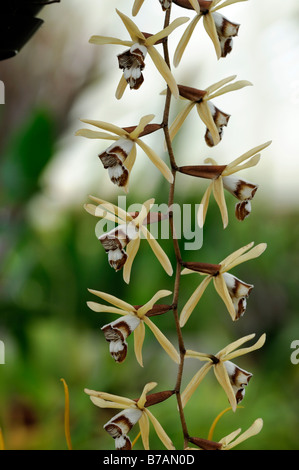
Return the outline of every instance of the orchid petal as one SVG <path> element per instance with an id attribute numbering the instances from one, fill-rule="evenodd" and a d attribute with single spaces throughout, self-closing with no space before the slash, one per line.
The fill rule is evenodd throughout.
<path id="1" fill-rule="evenodd" d="M 233 411 L 236 411 L 237 405 L 236 397 L 234 391 L 230 382 L 228 374 L 224 365 L 221 361 L 215 365 L 214 366 L 214 372 L 217 379 L 219 383 L 225 392 L 229 401 Z"/>
<path id="2" fill-rule="evenodd" d="M 213 364 L 212 363 L 208 363 L 201 367 L 200 369 L 194 376 L 184 390 L 181 395 L 182 406 L 185 407 L 185 406 L 199 385 L 205 376 L 208 372 L 213 366 Z"/>
<path id="3" fill-rule="evenodd" d="M 165 61 L 158 51 L 152 46 L 148 46 L 148 52 L 150 55 L 156 67 L 168 85 L 174 97 L 177 98 L 179 97 L 179 93 L 177 85 L 175 80 L 170 70 Z"/>
<path id="4" fill-rule="evenodd" d="M 193 19 L 189 24 L 181 38 L 179 42 L 175 51 L 173 62 L 173 63 L 176 68 L 179 64 L 181 60 L 183 54 L 189 42 L 193 32 L 198 22 L 201 17 L 201 15 L 196 15 Z"/>
<path id="5" fill-rule="evenodd" d="M 159 290 L 148 302 L 138 309 L 138 314 L 139 318 L 143 317 L 148 311 L 152 309 L 155 303 L 160 299 L 164 297 L 168 296 L 173 293 L 172 292 L 168 290 Z"/>
<path id="6" fill-rule="evenodd" d="M 140 38 L 143 42 L 145 39 L 145 37 L 134 22 L 127 16 L 121 12 L 117 9 L 116 10 L 117 14 L 119 15 L 123 23 L 132 39 L 132 41 L 137 42 Z"/>
<path id="7" fill-rule="evenodd" d="M 129 242 L 126 248 L 127 258 L 123 268 L 123 278 L 126 283 L 129 284 L 132 265 L 139 248 L 140 244 L 140 238 L 138 235 L 137 237 Z"/>
<path id="8" fill-rule="evenodd" d="M 213 17 L 211 13 L 209 13 L 203 16 L 203 23 L 206 31 L 213 43 L 216 53 L 218 59 L 220 59 L 221 55 L 221 48 L 216 28 L 215 23 Z"/>
<path id="9" fill-rule="evenodd" d="M 120 127 L 107 122 L 97 120 L 81 119 L 82 122 L 95 126 L 110 132 L 118 135 L 119 136 L 124 137 L 129 135 L 129 133 Z"/>
<path id="10" fill-rule="evenodd" d="M 233 80 L 238 76 L 236 75 L 232 75 L 213 84 L 206 88 L 205 90 L 209 96 L 214 92 L 222 87 Z"/>
<path id="11" fill-rule="evenodd" d="M 228 215 L 226 203 L 224 193 L 223 182 L 221 177 L 214 180 L 213 181 L 213 193 L 218 206 L 219 207 L 223 223 L 223 227 L 226 228 L 228 224 Z"/>
<path id="12" fill-rule="evenodd" d="M 220 89 L 213 94 L 209 96 L 209 100 L 212 99 L 213 99 L 222 95 L 228 93 L 232 91 L 236 91 L 243 88 L 247 86 L 252 86 L 254 85 L 250 82 L 245 80 L 240 80 L 242 81 L 238 81 L 232 84 L 230 84 Z"/>
<path id="13" fill-rule="evenodd" d="M 218 294 L 221 298 L 225 304 L 229 313 L 230 314 L 233 321 L 235 321 L 236 317 L 235 307 L 234 306 L 230 295 L 229 294 L 228 289 L 226 285 L 222 275 L 220 273 L 219 275 L 213 278 L 215 288 Z"/>
<path id="14" fill-rule="evenodd" d="M 164 269 L 169 276 L 172 276 L 173 272 L 173 269 L 168 257 L 162 248 L 152 235 L 148 230 L 146 227 L 142 226 L 141 229 L 154 253 L 158 260 L 161 264 Z"/>
<path id="15" fill-rule="evenodd" d="M 253 351 L 262 348 L 265 343 L 266 339 L 266 335 L 264 334 L 263 333 L 255 344 L 249 347 L 236 350 L 235 351 L 230 353 L 230 354 L 227 353 L 225 357 L 225 360 L 230 360 L 236 358 L 234 357 L 239 357 L 243 355 L 247 354 Z"/>
<path id="16" fill-rule="evenodd" d="M 145 412 L 143 412 L 141 417 L 139 420 L 139 424 L 142 441 L 143 445 L 145 450 L 149 450 L 149 422 L 148 417 Z"/>
<path id="17" fill-rule="evenodd" d="M 121 309 L 104 305 L 94 302 L 90 301 L 86 303 L 88 307 L 95 312 L 102 313 L 113 313 L 121 315 L 127 315 L 129 312 L 126 310 Z"/>
<path id="18" fill-rule="evenodd" d="M 180 317 L 180 326 L 183 327 L 186 323 L 197 304 L 212 278 L 210 277 L 212 276 L 206 276 L 205 278 L 193 293 L 183 308 Z"/>
<path id="19" fill-rule="evenodd" d="M 145 409 L 146 414 L 149 418 L 152 423 L 159 438 L 164 445 L 168 450 L 174 450 L 175 448 L 171 440 L 166 433 L 159 422 L 149 410 L 150 409 Z"/>
<path id="20" fill-rule="evenodd" d="M 173 140 L 175 136 L 183 124 L 189 114 L 195 105 L 197 103 L 193 102 L 189 102 L 178 114 L 172 124 L 169 130 L 170 139 Z"/>
<path id="21" fill-rule="evenodd" d="M 145 332 L 145 327 L 143 322 L 141 321 L 137 328 L 134 331 L 134 349 L 136 358 L 139 364 L 143 367 L 142 348 L 144 342 Z"/>
<path id="22" fill-rule="evenodd" d="M 104 45 L 108 44 L 121 45 L 128 47 L 130 47 L 133 45 L 133 41 L 124 41 L 120 39 L 113 37 L 108 37 L 96 35 L 94 35 L 89 39 L 89 43 L 90 43 L 98 45 Z"/>
<path id="23" fill-rule="evenodd" d="M 179 17 L 181 18 L 176 18 L 171 24 L 159 32 L 153 35 L 146 39 L 145 44 L 147 46 L 152 46 L 158 41 L 170 35 L 175 29 L 190 20 L 186 17 Z"/>
<path id="24" fill-rule="evenodd" d="M 223 8 L 230 5 L 244 1 L 249 1 L 247 0 L 227 0 L 225 1 L 220 5 L 214 8 L 213 7 L 213 12 Z M 218 1 L 217 3 L 219 3 Z"/>
<path id="25" fill-rule="evenodd" d="M 126 406 L 129 406 L 136 405 L 135 401 L 124 397 L 104 392 L 98 392 L 93 390 L 85 389 L 83 391 L 92 397 L 96 397 L 102 399 L 100 400 L 105 400 L 118 404 Z"/>
<path id="26" fill-rule="evenodd" d="M 156 338 L 157 340 L 165 351 L 171 358 L 175 362 L 179 365 L 180 359 L 179 354 L 175 348 L 172 344 L 161 331 L 149 318 L 145 316 L 143 319 L 144 323 L 149 327 Z"/>
<path id="27" fill-rule="evenodd" d="M 151 161 L 159 170 L 167 180 L 170 183 L 174 182 L 173 181 L 173 176 L 170 169 L 169 168 L 166 164 L 151 148 L 140 139 L 136 139 L 136 142 L 142 149 L 146 154 Z"/>
<path id="28" fill-rule="evenodd" d="M 135 0 L 132 10 L 132 15 L 135 16 L 137 15 L 140 9 L 144 2 L 144 0 Z"/>
<path id="29" fill-rule="evenodd" d="M 135 140 L 143 131 L 146 125 L 153 120 L 155 116 L 154 114 L 150 114 L 150 115 L 143 116 L 140 120 L 139 124 L 136 127 L 129 135 L 131 140 Z"/>
<path id="30" fill-rule="evenodd" d="M 142 409 L 144 406 L 147 400 L 146 396 L 149 391 L 150 391 L 157 386 L 157 383 L 155 382 L 150 382 L 145 385 L 139 399 L 138 398 L 137 404 L 138 408 Z"/>
<path id="31" fill-rule="evenodd" d="M 82 136 L 90 139 L 94 139 L 113 140 L 117 141 L 120 137 L 121 136 L 106 133 L 102 132 L 95 131 L 88 129 L 80 129 L 74 134 L 77 136 Z"/>
<path id="32" fill-rule="evenodd" d="M 211 113 L 210 109 L 208 105 L 204 100 L 203 102 L 199 103 L 197 103 L 197 111 L 201 119 L 206 126 L 210 132 L 215 146 L 216 145 L 220 142 L 219 130 L 218 132 L 218 130 Z"/>
<path id="33" fill-rule="evenodd" d="M 230 169 L 233 168 L 234 168 L 241 163 L 245 161 L 249 158 L 255 155 L 260 152 L 271 144 L 271 141 L 269 141 L 265 143 L 253 148 L 240 156 L 227 165 L 225 172 Z"/>
<path id="34" fill-rule="evenodd" d="M 124 74 L 122 74 L 121 78 L 117 87 L 115 94 L 116 99 L 121 99 L 128 85 L 128 83 L 124 76 Z"/>
<path id="35" fill-rule="evenodd" d="M 220 442 L 224 444 L 224 450 L 229 450 L 244 441 L 253 436 L 258 434 L 261 430 L 263 426 L 263 420 L 259 417 L 249 428 L 230 444 L 225 445 L 225 441 L 221 440 Z"/>
<path id="36" fill-rule="evenodd" d="M 258 257 L 265 251 L 267 247 L 267 243 L 262 243 L 258 245 L 257 245 L 251 249 L 248 253 L 245 253 L 237 258 L 234 262 L 229 263 L 226 267 L 227 272 L 228 271 L 240 264 L 250 260 Z"/>
<path id="37" fill-rule="evenodd" d="M 117 307 L 130 313 L 135 313 L 136 311 L 134 307 L 130 304 L 110 294 L 103 292 L 91 289 L 88 289 L 89 292 Z"/>

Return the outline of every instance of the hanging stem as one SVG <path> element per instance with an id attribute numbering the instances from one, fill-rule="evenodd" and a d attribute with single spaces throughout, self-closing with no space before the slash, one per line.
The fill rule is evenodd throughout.
<path id="1" fill-rule="evenodd" d="M 173 210 L 176 176 L 178 169 L 173 150 L 169 132 L 169 118 L 171 99 L 171 92 L 168 86 L 166 96 L 166 97 L 162 124 L 173 176 L 173 182 L 170 187 L 168 203 L 169 215 L 169 220 L 174 249 L 176 260 L 175 278 L 173 300 L 173 313 L 177 332 L 180 356 L 180 360 L 175 388 L 175 390 L 184 438 L 184 448 L 188 446 L 189 437 L 181 399 L 181 385 L 183 373 L 185 355 L 186 351 L 179 322 L 178 309 L 179 292 L 182 263 L 181 253 L 177 237 L 176 238 L 173 216 Z M 170 63 L 167 36 L 163 41 L 164 60 L 170 69 Z M 165 15 L 164 28 L 165 28 L 170 24 L 171 6 L 166 11 Z"/>

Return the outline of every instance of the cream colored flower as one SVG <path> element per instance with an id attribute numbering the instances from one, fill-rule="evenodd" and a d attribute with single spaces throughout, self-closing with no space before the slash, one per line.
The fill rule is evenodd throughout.
<path id="1" fill-rule="evenodd" d="M 180 317 L 180 324 L 183 328 L 207 287 L 209 283 L 213 280 L 214 286 L 218 294 L 224 302 L 229 313 L 233 321 L 237 320 L 245 313 L 246 307 L 246 300 L 254 286 L 246 283 L 227 272 L 236 266 L 246 261 L 259 257 L 265 250 L 267 246 L 264 242 L 253 247 L 254 241 L 236 251 L 223 260 L 219 265 L 211 265 L 204 263 L 184 263 L 187 268 L 183 269 L 181 274 L 189 274 L 195 271 L 206 276 L 198 287 L 191 296 L 183 308 Z"/>
<path id="2" fill-rule="evenodd" d="M 204 90 L 197 89 L 181 85 L 178 86 L 180 97 L 188 101 L 176 117 L 170 128 L 170 137 L 173 139 L 181 127 L 195 105 L 200 118 L 206 126 L 205 140 L 207 145 L 211 147 L 217 145 L 220 141 L 222 137 L 224 127 L 227 126 L 230 116 L 216 107 L 211 101 L 215 98 L 229 92 L 241 89 L 247 86 L 252 86 L 251 82 L 243 80 L 228 84 L 236 78 L 236 75 L 226 78 L 208 87 Z"/>
<path id="3" fill-rule="evenodd" d="M 142 33 L 134 22 L 128 17 L 118 10 L 116 10 L 129 34 L 131 38 L 128 42 L 114 37 L 97 36 L 92 36 L 89 42 L 98 45 L 110 44 L 126 46 L 130 48 L 118 56 L 119 66 L 123 71 L 123 75 L 119 83 L 116 93 L 116 98 L 120 99 L 129 83 L 130 89 L 138 89 L 141 85 L 143 81 L 142 71 L 145 66 L 145 60 L 147 53 L 149 54 L 159 72 L 167 83 L 173 95 L 178 98 L 178 91 L 176 82 L 169 68 L 163 58 L 154 46 L 174 31 L 179 26 L 189 21 L 189 18 L 176 18 L 170 25 L 154 35 L 147 33 Z"/>
<path id="4" fill-rule="evenodd" d="M 205 160 L 206 165 L 180 167 L 179 171 L 186 174 L 212 180 L 207 188 L 202 199 L 199 215 L 199 222 L 202 227 L 205 220 L 211 194 L 213 192 L 217 204 L 221 213 L 224 229 L 228 224 L 228 214 L 224 192 L 224 188 L 228 191 L 240 201 L 235 208 L 235 214 L 238 220 L 243 220 L 251 214 L 251 202 L 258 188 L 258 185 L 239 178 L 233 175 L 240 171 L 257 165 L 260 159 L 260 152 L 272 143 L 269 141 L 248 151 L 227 165 L 218 165 L 216 161 L 210 158 Z"/>
<path id="5" fill-rule="evenodd" d="M 221 450 L 230 450 L 251 437 L 256 435 L 262 430 L 263 426 L 263 421 L 260 417 L 254 421 L 254 422 L 244 433 L 240 434 L 241 433 L 241 429 L 239 429 L 226 436 L 219 441 L 221 445 L 220 451 Z"/>
<path id="6" fill-rule="evenodd" d="M 95 302 L 87 302 L 88 307 L 96 312 L 113 313 L 122 317 L 106 325 L 101 328 L 104 333 L 106 339 L 110 345 L 110 353 L 116 362 L 123 362 L 127 354 L 127 347 L 126 338 L 134 331 L 134 347 L 136 358 L 140 365 L 143 366 L 142 350 L 145 334 L 145 324 L 152 331 L 157 340 L 169 356 L 177 363 L 179 363 L 179 355 L 175 348 L 155 324 L 148 318 L 152 314 L 159 314 L 170 310 L 172 306 L 164 305 L 155 305 L 159 299 L 170 295 L 172 292 L 165 290 L 160 290 L 145 304 L 139 307 L 131 305 L 116 297 L 106 293 L 89 289 L 91 293 L 110 303 L 112 306 L 103 305 Z"/>
<path id="7" fill-rule="evenodd" d="M 91 139 L 111 140 L 115 142 L 107 148 L 99 157 L 105 169 L 108 169 L 110 179 L 115 184 L 128 192 L 129 181 L 129 177 L 136 159 L 137 145 L 142 149 L 151 161 L 159 170 L 168 182 L 172 183 L 173 179 L 172 173 L 165 163 L 140 137 L 147 135 L 159 129 L 161 126 L 157 124 L 150 124 L 155 115 L 146 115 L 141 118 L 137 126 L 122 128 L 112 124 L 103 121 L 91 120 L 82 120 L 83 122 L 99 128 L 108 132 L 103 132 L 87 129 L 81 129 L 76 132 L 76 136 L 82 136 Z"/>
<path id="8" fill-rule="evenodd" d="M 97 406 L 101 408 L 114 408 L 123 410 L 116 415 L 105 424 L 104 429 L 115 439 L 115 446 L 117 450 L 131 450 L 132 446 L 129 438 L 127 435 L 134 425 L 138 422 L 140 429 L 143 445 L 145 450 L 149 450 L 149 424 L 152 423 L 159 438 L 165 447 L 169 450 L 175 449 L 171 440 L 166 433 L 159 422 L 149 410 L 148 406 L 158 403 L 168 398 L 174 392 L 162 392 L 147 396 L 147 393 L 155 387 L 158 383 L 153 382 L 146 384 L 140 397 L 138 400 L 129 399 L 124 397 L 103 392 L 99 392 L 87 389 L 83 390 L 90 396 L 91 401 Z"/>
<path id="9" fill-rule="evenodd" d="M 239 27 L 240 25 L 230 21 L 217 11 L 232 4 L 247 0 L 215 0 L 209 1 L 201 0 L 197 0 L 199 7 L 195 8 L 197 14 L 189 24 L 177 46 L 174 57 L 174 65 L 178 66 L 181 60 L 183 54 L 189 42 L 195 28 L 201 18 L 203 18 L 203 23 L 206 31 L 213 43 L 216 53 L 218 59 L 225 57 L 231 52 L 233 43 L 233 37 L 238 36 Z M 192 9 L 189 0 L 174 0 L 172 1 L 183 8 Z"/>
<path id="10" fill-rule="evenodd" d="M 252 374 L 236 366 L 231 360 L 263 347 L 267 335 L 263 334 L 256 343 L 249 347 L 244 348 L 240 348 L 244 343 L 254 338 L 256 334 L 251 334 L 237 340 L 218 352 L 215 356 L 190 350 L 186 350 L 186 357 L 193 358 L 207 362 L 193 377 L 183 392 L 181 397 L 183 406 L 185 406 L 209 370 L 213 369 L 217 380 L 225 392 L 233 411 L 235 411 L 239 402 L 244 398 L 245 388 L 247 386 Z"/>
<path id="11" fill-rule="evenodd" d="M 150 209 L 155 200 L 151 199 L 144 203 L 139 213 L 132 215 L 119 207 L 104 200 L 91 196 L 89 197 L 98 205 L 90 204 L 85 204 L 84 209 L 92 215 L 119 224 L 116 228 L 100 236 L 99 240 L 103 246 L 108 255 L 109 264 L 117 271 L 123 268 L 123 277 L 125 282 L 129 284 L 132 264 L 138 251 L 140 244 L 140 240 L 142 236 L 146 239 L 158 260 L 168 275 L 172 276 L 173 270 L 170 262 L 164 251 L 145 225 L 146 225 Z"/>

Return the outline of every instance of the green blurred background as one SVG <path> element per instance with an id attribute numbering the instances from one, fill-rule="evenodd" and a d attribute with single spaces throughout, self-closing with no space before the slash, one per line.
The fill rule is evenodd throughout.
<path id="1" fill-rule="evenodd" d="M 121 272 L 116 274 L 108 265 L 107 257 L 95 236 L 95 220 L 82 209 L 90 193 L 116 203 L 119 193 L 110 183 L 96 155 L 105 149 L 105 142 L 89 142 L 74 136 L 82 118 L 95 118 L 125 125 L 137 124 L 141 115 L 151 112 L 161 115 L 163 103 L 161 97 L 153 104 L 146 93 L 161 90 L 162 83 L 149 62 L 147 81 L 138 93 L 127 93 L 120 104 L 113 97 L 120 76 L 114 56 L 121 50 L 95 48 L 87 43 L 92 33 L 128 37 L 111 11 L 116 6 L 129 15 L 128 2 L 96 2 L 91 0 L 83 3 L 66 1 L 43 9 L 44 26 L 17 56 L 0 64 L 0 79 L 4 82 L 6 103 L 0 107 L 1 201 L 0 223 L 1 292 L 0 338 L 5 344 L 5 365 L 0 365 L 0 424 L 7 449 L 66 449 L 63 422 L 64 400 L 62 376 L 70 389 L 72 442 L 75 449 L 113 449 L 114 442 L 101 428 L 113 415 L 113 411 L 95 408 L 83 391 L 84 387 L 137 398 L 146 382 L 157 381 L 159 390 L 172 388 L 176 380 L 176 369 L 148 330 L 144 346 L 144 369 L 139 366 L 134 356 L 132 338 L 128 338 L 129 350 L 127 360 L 120 365 L 113 362 L 100 327 L 116 318 L 108 314 L 97 314 L 88 309 L 85 301 L 94 300 L 86 288 L 106 291 L 136 305 L 146 302 L 158 289 L 173 289 L 173 280 L 165 274 L 144 240 L 134 262 L 130 286 L 124 285 Z M 229 228 L 223 230 L 218 209 L 212 198 L 203 234 L 203 247 L 199 252 L 183 251 L 184 260 L 217 263 L 231 252 L 252 241 L 268 243 L 268 248 L 261 258 L 235 268 L 234 274 L 255 286 L 244 317 L 233 324 L 221 300 L 210 285 L 183 331 L 187 348 L 214 353 L 239 337 L 252 333 L 268 335 L 263 349 L 236 360 L 237 364 L 254 374 L 240 409 L 226 414 L 216 428 L 214 439 L 218 440 L 238 428 L 247 429 L 257 417 L 264 418 L 264 427 L 260 435 L 242 444 L 238 449 L 298 449 L 299 407 L 298 400 L 299 366 L 291 363 L 291 341 L 299 339 L 298 288 L 299 234 L 296 139 L 291 133 L 297 119 L 296 68 L 290 82 L 288 73 L 280 78 L 294 91 L 291 102 L 280 101 L 274 91 L 287 94 L 275 81 L 268 83 L 278 53 L 269 58 L 267 49 L 275 31 L 288 30 L 294 48 L 286 51 L 293 57 L 299 46 L 298 32 L 291 37 L 291 26 L 298 25 L 298 7 L 294 1 L 280 21 L 270 16 L 250 28 L 258 3 L 254 1 L 232 7 L 232 19 L 243 19 L 244 34 L 235 41 L 236 49 L 225 65 L 216 63 L 210 43 L 206 42 L 207 69 L 199 57 L 197 69 L 190 52 L 177 75 L 192 87 L 201 81 L 207 85 L 235 72 L 241 79 L 250 69 L 249 79 L 256 78 L 263 53 L 268 57 L 256 88 L 222 103 L 235 115 L 218 148 L 210 150 L 203 143 L 204 128 L 195 114 L 174 144 L 178 161 L 182 164 L 200 163 L 207 156 L 218 158 L 220 163 L 226 163 L 261 142 L 273 139 L 273 145 L 259 166 L 244 176 L 253 177 L 261 186 L 254 200 L 252 215 L 241 224 L 234 217 L 235 199 L 226 193 L 230 219 Z M 185 411 L 190 434 L 206 438 L 212 421 L 228 404 L 224 393 L 211 372 L 187 405 Z M 140 150 L 131 182 L 127 205 L 154 197 L 159 205 L 168 201 L 168 186 Z M 151 409 L 170 436 L 177 448 L 181 448 L 182 438 L 175 397 Z M 181 174 L 177 182 L 176 202 L 182 204 L 199 203 L 206 185 L 204 181 L 193 181 Z M 176 345 L 176 331 L 170 312 L 153 320 Z M 195 274 L 181 279 L 180 308 L 200 282 Z M 199 362 L 190 360 L 186 362 L 183 387 L 198 369 Z M 256 55 L 257 66 L 250 53 L 252 34 L 262 45 Z M 163 149 L 162 135 L 158 133 L 146 140 L 153 146 Z M 153 450 L 163 447 L 151 428 L 150 443 Z M 172 244 L 162 239 L 161 244 L 174 264 Z M 150 21 L 146 1 L 140 21 Z M 281 114 L 287 106 L 292 112 L 281 122 Z M 158 0 L 153 12 L 160 14 Z M 137 433 L 137 427 L 130 432 L 133 439 Z M 241 63 L 248 53 L 249 60 Z"/>

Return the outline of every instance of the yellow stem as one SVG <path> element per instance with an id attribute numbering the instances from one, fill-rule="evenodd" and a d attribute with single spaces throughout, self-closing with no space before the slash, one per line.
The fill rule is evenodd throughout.
<path id="1" fill-rule="evenodd" d="M 64 379 L 62 377 L 61 380 L 63 382 L 65 397 L 65 413 L 64 417 L 65 429 L 65 434 L 67 445 L 69 450 L 72 450 L 72 445 L 70 431 L 70 419 L 69 400 L 69 392 L 68 387 Z"/>
<path id="2" fill-rule="evenodd" d="M 132 443 L 132 450 L 134 446 L 140 437 L 141 436 L 141 432 L 139 432 L 138 435 L 137 435 Z"/>
<path id="3" fill-rule="evenodd" d="M 5 450 L 4 438 L 3 437 L 2 429 L 0 427 L 0 450 Z"/>
<path id="4" fill-rule="evenodd" d="M 215 419 L 209 431 L 208 438 L 208 440 L 212 440 L 214 431 L 217 424 L 221 418 L 224 414 L 232 409 L 233 408 L 229 407 L 225 409 L 220 413 L 218 415 Z M 240 406 L 236 408 L 244 408 Z"/>

